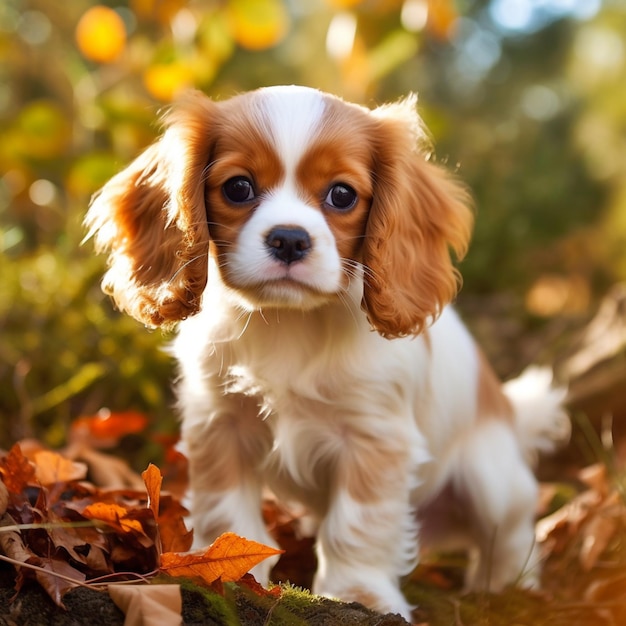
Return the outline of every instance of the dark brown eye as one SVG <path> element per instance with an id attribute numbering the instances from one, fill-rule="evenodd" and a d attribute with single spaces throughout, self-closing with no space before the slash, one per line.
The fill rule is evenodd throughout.
<path id="1" fill-rule="evenodd" d="M 344 211 L 353 208 L 356 203 L 358 197 L 356 191 L 348 185 L 343 183 L 337 183 L 330 188 L 326 197 L 325 200 L 326 205 L 334 209 Z"/>
<path id="2" fill-rule="evenodd" d="M 242 204 L 250 201 L 255 198 L 255 191 L 252 183 L 246 176 L 236 176 L 226 181 L 222 187 L 223 193 L 227 200 L 234 204 Z"/>

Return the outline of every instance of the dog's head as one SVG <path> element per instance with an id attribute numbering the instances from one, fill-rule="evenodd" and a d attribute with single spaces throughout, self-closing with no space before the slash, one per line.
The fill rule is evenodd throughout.
<path id="1" fill-rule="evenodd" d="M 363 281 L 362 306 L 375 330 L 389 338 L 419 333 L 457 293 L 458 277 L 449 250 L 462 257 L 469 241 L 472 219 L 467 192 L 440 167 L 429 162 L 421 150 L 426 138 L 412 98 L 371 111 L 310 88 L 273 86 L 216 103 L 200 93 L 191 94 L 167 115 L 164 135 L 110 182 L 93 200 L 86 221 L 99 249 L 109 252 L 109 268 L 102 285 L 121 308 L 150 326 L 169 325 L 197 312 L 207 280 L 208 255 L 214 255 L 222 282 L 238 296 L 243 307 L 310 309 L 343 296 L 352 281 Z"/>

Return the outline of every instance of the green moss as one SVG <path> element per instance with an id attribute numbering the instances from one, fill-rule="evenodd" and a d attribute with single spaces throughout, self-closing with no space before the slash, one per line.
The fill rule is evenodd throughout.
<path id="1" fill-rule="evenodd" d="M 205 626 L 239 626 L 240 622 L 235 609 L 227 598 L 208 588 L 196 584 L 192 581 L 176 577 L 175 582 L 180 584 L 183 603 L 182 613 L 183 623 L 187 625 L 198 624 Z"/>

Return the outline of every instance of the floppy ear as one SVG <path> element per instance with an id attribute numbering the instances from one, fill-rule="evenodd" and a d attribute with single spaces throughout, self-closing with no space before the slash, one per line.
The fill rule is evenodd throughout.
<path id="1" fill-rule="evenodd" d="M 382 107 L 372 112 L 377 125 L 373 138 L 375 147 L 374 194 L 366 229 L 363 261 L 366 267 L 363 307 L 371 323 L 380 334 L 388 338 L 418 334 L 441 313 L 443 307 L 456 296 L 460 280 L 451 255 L 451 249 L 459 259 L 465 254 L 469 242 L 473 220 L 470 198 L 466 190 L 442 168 L 428 161 L 420 151 L 425 135 L 415 107 L 416 99 L 412 96 L 403 102 Z"/>
<path id="2" fill-rule="evenodd" d="M 198 311 L 202 292 L 206 284 L 209 237 L 205 207 L 204 172 L 210 160 L 210 130 L 214 104 L 204 95 L 194 91 L 167 116 L 165 133 L 124 170 L 111 179 L 94 198 L 85 220 L 90 236 L 94 237 L 97 251 L 108 253 L 109 268 L 103 279 L 103 290 L 113 297 L 118 307 L 149 326 L 168 326 Z"/>

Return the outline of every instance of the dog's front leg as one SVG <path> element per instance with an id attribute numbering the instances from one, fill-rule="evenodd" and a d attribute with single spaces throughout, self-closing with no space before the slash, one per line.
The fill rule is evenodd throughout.
<path id="1" fill-rule="evenodd" d="M 417 530 L 415 518 L 409 502 L 412 464 L 410 447 L 407 438 L 385 442 L 372 436 L 354 435 L 346 438 L 334 464 L 335 468 L 328 511 L 320 526 L 317 546 L 319 566 L 314 583 L 314 592 L 346 601 L 357 601 L 381 612 L 396 612 L 410 619 L 411 608 L 401 593 L 399 586 L 401 576 L 411 571 L 417 559 Z"/>
<path id="2" fill-rule="evenodd" d="M 210 398 L 206 396 L 196 401 L 187 393 L 183 407 L 182 441 L 189 462 L 190 506 L 194 535 L 194 546 L 198 548 L 206 546 L 222 533 L 230 531 L 267 545 L 276 545 L 267 532 L 261 513 L 261 498 L 263 483 L 263 465 L 271 446 L 271 433 L 258 414 L 259 408 L 255 398 L 240 394 L 224 394 L 216 393 Z M 251 571 L 260 583 L 267 584 L 271 567 L 276 559 L 268 559 Z"/>

